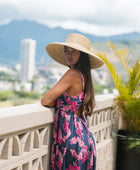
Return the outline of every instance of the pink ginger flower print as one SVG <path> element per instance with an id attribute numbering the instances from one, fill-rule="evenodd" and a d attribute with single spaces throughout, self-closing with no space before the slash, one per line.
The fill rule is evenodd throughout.
<path id="1" fill-rule="evenodd" d="M 71 105 L 72 107 L 73 105 L 73 101 L 72 100 L 68 100 L 67 103 Z"/>
<path id="2" fill-rule="evenodd" d="M 82 124 L 78 122 L 76 122 L 76 128 L 80 129 L 81 131 L 83 129 Z"/>
<path id="3" fill-rule="evenodd" d="M 76 128 L 77 128 L 76 132 L 79 136 L 83 135 L 82 131 L 83 129 L 82 124 L 78 122 L 76 122 Z"/>
<path id="4" fill-rule="evenodd" d="M 67 114 L 66 113 L 65 118 L 69 121 L 71 117 L 71 116 Z"/>
<path id="5" fill-rule="evenodd" d="M 93 153 L 96 158 L 96 151 L 94 143 L 92 139 L 93 138 L 89 138 L 88 140 L 89 144 L 91 144 L 93 149 Z"/>
<path id="6" fill-rule="evenodd" d="M 54 131 L 53 134 L 53 138 L 56 139 L 57 135 L 56 131 Z"/>
<path id="7" fill-rule="evenodd" d="M 61 161 L 59 161 L 61 160 L 57 161 L 57 166 L 59 169 L 60 170 L 61 170 Z"/>
<path id="8" fill-rule="evenodd" d="M 83 91 L 79 97 L 81 103 L 82 101 L 82 100 L 84 97 L 84 93 Z"/>
<path id="9" fill-rule="evenodd" d="M 63 123 L 63 128 L 66 133 L 67 131 L 67 127 L 65 123 Z"/>
<path id="10" fill-rule="evenodd" d="M 63 128 L 66 133 L 68 131 L 69 123 L 66 118 L 64 119 L 65 123 L 63 123 Z"/>
<path id="11" fill-rule="evenodd" d="M 82 163 L 88 159 L 88 147 L 85 145 L 83 145 L 81 150 L 79 154 L 80 155 L 76 155 L 78 156 L 78 161 L 79 159 L 82 160 Z"/>
<path id="12" fill-rule="evenodd" d="M 78 140 L 77 141 L 77 137 L 74 137 L 70 140 L 70 144 L 76 144 Z"/>
<path id="13" fill-rule="evenodd" d="M 81 160 L 83 159 L 83 151 L 82 149 L 78 155 L 78 158 L 76 159 Z"/>
<path id="14" fill-rule="evenodd" d="M 71 130 L 69 128 L 67 134 L 66 138 L 68 138 L 71 134 Z"/>
<path id="15" fill-rule="evenodd" d="M 62 134 L 60 129 L 59 127 L 58 137 L 58 141 L 61 145 L 62 141 Z"/>
<path id="16" fill-rule="evenodd" d="M 90 135 L 90 131 L 88 126 L 86 122 L 83 121 L 84 124 L 88 132 L 87 136 L 88 134 L 88 138 Z"/>
<path id="17" fill-rule="evenodd" d="M 59 116 L 60 115 L 56 114 L 54 120 L 55 123 L 58 122 Z"/>
<path id="18" fill-rule="evenodd" d="M 57 144 L 56 151 L 56 155 L 58 155 L 58 158 L 59 162 L 58 160 L 57 165 L 60 169 L 61 170 L 61 166 L 63 163 L 63 156 L 58 148 L 58 146 Z"/>
<path id="19" fill-rule="evenodd" d="M 81 135 L 82 134 L 80 129 L 77 129 L 76 132 L 80 137 Z"/>
<path id="20" fill-rule="evenodd" d="M 56 145 L 56 155 L 59 155 L 60 152 L 58 148 L 58 145 Z"/>
<path id="21" fill-rule="evenodd" d="M 62 102 L 60 99 L 58 100 L 57 101 L 56 106 L 57 108 L 60 107 L 60 106 Z"/>
<path id="22" fill-rule="evenodd" d="M 51 158 L 52 168 L 54 168 L 55 162 L 55 153 L 54 155 L 51 151 Z"/>
<path id="23" fill-rule="evenodd" d="M 76 144 L 78 142 L 80 147 L 81 147 L 85 144 L 84 143 L 79 137 L 74 137 L 70 140 L 70 144 Z"/>
<path id="24" fill-rule="evenodd" d="M 80 170 L 80 167 L 75 166 L 77 167 L 73 167 L 71 164 L 69 167 L 70 169 L 68 170 Z"/>
<path id="25" fill-rule="evenodd" d="M 58 115 L 60 111 L 59 107 L 56 111 L 55 115 Z"/>
<path id="26" fill-rule="evenodd" d="M 88 152 L 83 152 L 84 155 L 83 156 L 82 163 L 88 159 Z"/>
<path id="27" fill-rule="evenodd" d="M 82 147 L 84 144 L 83 139 L 82 141 L 79 137 L 78 139 L 79 145 Z"/>
<path id="28" fill-rule="evenodd" d="M 83 128 L 82 126 L 82 122 L 80 121 L 79 123 L 76 119 L 76 117 L 78 116 L 74 115 L 74 124 L 76 128 L 76 132 L 80 137 L 84 135 L 82 132 Z"/>
<path id="29" fill-rule="evenodd" d="M 89 152 L 92 153 L 90 155 L 90 159 L 88 165 L 88 169 L 92 169 L 91 168 L 93 165 L 93 152 Z"/>
<path id="30" fill-rule="evenodd" d="M 71 134 L 71 132 L 69 128 L 68 127 L 66 136 L 63 135 L 63 141 L 65 142 Z"/>
<path id="31" fill-rule="evenodd" d="M 51 151 L 52 154 L 54 151 L 54 144 L 52 144 Z"/>
<path id="32" fill-rule="evenodd" d="M 66 112 L 70 110 L 71 106 L 67 105 L 65 106 L 63 106 L 62 110 Z"/>
<path id="33" fill-rule="evenodd" d="M 66 114 L 62 109 L 61 113 L 62 117 L 65 117 L 65 113 Z"/>
<path id="34" fill-rule="evenodd" d="M 73 105 L 75 109 L 78 109 L 79 106 L 78 105 L 75 101 L 73 104 Z"/>
<path id="35" fill-rule="evenodd" d="M 80 170 L 80 167 L 77 166 L 77 159 L 74 163 L 73 161 L 73 165 L 69 165 L 69 169 L 65 169 L 68 170 Z"/>
<path id="36" fill-rule="evenodd" d="M 65 156 L 67 150 L 68 149 L 63 147 L 62 150 L 63 148 L 63 156 Z"/>
<path id="37" fill-rule="evenodd" d="M 75 109 L 73 105 L 71 107 L 71 111 L 72 113 Z"/>
<path id="38" fill-rule="evenodd" d="M 77 152 L 75 150 L 71 149 L 70 150 L 70 151 L 73 157 L 75 157 L 77 160 L 78 157 Z"/>
<path id="39" fill-rule="evenodd" d="M 79 106 L 78 106 L 77 102 L 74 102 L 71 100 L 66 101 L 68 102 L 68 104 L 72 107 L 70 107 L 72 112 L 73 111 L 76 109 L 78 109 Z"/>

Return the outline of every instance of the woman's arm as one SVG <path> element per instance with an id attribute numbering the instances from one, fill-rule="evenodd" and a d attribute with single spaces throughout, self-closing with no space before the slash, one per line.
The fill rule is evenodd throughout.
<path id="1" fill-rule="evenodd" d="M 76 70 L 72 69 L 69 69 L 56 84 L 53 88 L 48 91 L 41 100 L 41 104 L 44 106 L 50 106 L 50 107 L 54 106 L 55 103 L 57 98 L 58 97 L 64 93 L 67 89 L 71 88 L 72 85 L 75 78 L 74 74 L 76 74 Z"/>

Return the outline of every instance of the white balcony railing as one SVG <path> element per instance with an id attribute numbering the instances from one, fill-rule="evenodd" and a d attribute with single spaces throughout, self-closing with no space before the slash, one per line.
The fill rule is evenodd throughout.
<path id="1" fill-rule="evenodd" d="M 0 109 L 0 170 L 49 170 L 50 162 L 50 151 L 52 139 L 53 124 L 54 118 L 54 108 L 50 109 L 42 106 L 39 104 L 31 104 L 27 105 L 23 105 L 14 107 L 4 108 Z M 117 132 L 118 126 L 118 116 L 113 106 L 113 97 L 106 99 L 101 101 L 99 100 L 95 109 L 92 117 L 88 119 L 88 124 L 96 142 L 97 156 L 97 170 L 113 170 L 115 165 L 116 145 L 116 139 L 112 137 L 112 131 Z"/>

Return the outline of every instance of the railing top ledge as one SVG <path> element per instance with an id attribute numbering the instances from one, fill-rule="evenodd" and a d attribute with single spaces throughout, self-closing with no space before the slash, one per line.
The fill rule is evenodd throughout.
<path id="1" fill-rule="evenodd" d="M 17 114 L 19 115 L 23 115 L 31 113 L 40 112 L 48 111 L 53 110 L 55 109 L 53 108 L 49 108 L 41 106 L 41 104 L 39 103 L 37 104 L 28 104 L 22 105 L 11 107 L 4 108 L 0 108 L 0 118 L 6 117 L 17 116 Z"/>
<path id="2" fill-rule="evenodd" d="M 95 96 L 96 104 L 95 109 L 94 107 L 94 112 L 100 110 L 98 111 L 103 110 L 106 108 L 112 107 L 114 102 L 115 95 L 113 94 L 108 94 L 104 95 L 97 95 Z"/>
<path id="3" fill-rule="evenodd" d="M 14 107 L 4 108 L 0 109 L 0 136 L 13 132 L 21 131 L 22 130 L 32 128 L 34 127 L 43 125 L 48 123 L 52 123 L 54 120 L 54 108 L 49 108 L 41 106 L 41 104 L 39 103 L 37 104 L 31 104 L 18 106 Z"/>
<path id="4" fill-rule="evenodd" d="M 22 105 L 14 107 L 0 108 L 0 136 L 1 136 L 8 133 L 19 131 L 26 129 L 31 128 L 38 126 L 40 126 L 44 124 L 51 123 L 54 121 L 54 108 L 49 108 L 41 106 L 41 104 L 39 103 L 37 104 L 30 104 Z M 113 103 L 114 96 L 112 95 L 104 95 L 102 96 L 96 96 L 96 106 L 94 110 L 95 111 L 101 110 L 110 107 L 112 107 Z"/>

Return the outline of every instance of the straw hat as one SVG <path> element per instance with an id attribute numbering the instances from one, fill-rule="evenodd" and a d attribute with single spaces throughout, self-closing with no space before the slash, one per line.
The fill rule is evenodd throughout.
<path id="1" fill-rule="evenodd" d="M 86 37 L 80 34 L 74 33 L 70 34 L 69 34 L 65 42 L 63 43 L 51 43 L 46 46 L 46 50 L 50 56 L 52 58 L 57 62 L 59 63 L 67 66 L 66 59 L 65 60 L 64 46 L 67 46 L 83 52 L 88 54 L 89 56 L 90 61 L 91 65 L 91 69 L 93 69 L 101 67 L 103 65 L 103 61 L 94 53 L 90 51 L 90 47 L 91 45 L 90 40 Z"/>

